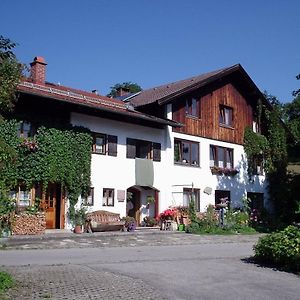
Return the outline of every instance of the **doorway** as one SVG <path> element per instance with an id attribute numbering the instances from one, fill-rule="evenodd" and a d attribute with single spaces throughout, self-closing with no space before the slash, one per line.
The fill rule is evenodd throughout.
<path id="1" fill-rule="evenodd" d="M 43 193 L 42 198 L 42 207 L 44 208 L 46 221 L 46 229 L 64 229 L 65 217 L 65 203 L 62 189 L 60 184 L 54 183 L 49 183 L 47 188 L 45 192 Z"/>
<path id="2" fill-rule="evenodd" d="M 140 194 L 141 192 L 137 189 L 133 187 L 127 189 L 127 195 L 126 212 L 126 216 L 133 217 L 138 225 L 140 224 L 140 211 L 141 203 Z"/>

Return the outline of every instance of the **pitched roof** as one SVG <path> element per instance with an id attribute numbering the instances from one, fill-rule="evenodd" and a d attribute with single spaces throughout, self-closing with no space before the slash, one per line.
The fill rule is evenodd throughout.
<path id="1" fill-rule="evenodd" d="M 46 82 L 45 84 L 37 83 L 32 82 L 30 79 L 24 79 L 18 84 L 17 90 L 22 93 L 27 94 L 39 96 L 55 100 L 92 108 L 99 110 L 112 112 L 116 114 L 125 115 L 132 118 L 139 119 L 152 122 L 159 124 L 175 126 L 181 126 L 181 124 L 177 122 L 160 118 L 155 117 L 135 110 L 129 105 L 120 100 L 115 99 L 89 92 L 54 84 Z"/>
<path id="2" fill-rule="evenodd" d="M 157 101 L 160 104 L 164 103 L 173 97 L 178 96 L 188 91 L 198 88 L 207 84 L 219 78 L 237 70 L 241 69 L 245 72 L 240 64 L 236 64 L 236 65 L 196 76 L 186 79 L 171 83 L 166 84 L 156 87 L 141 91 L 141 92 L 134 97 L 130 99 L 130 103 L 135 107 L 143 106 Z"/>

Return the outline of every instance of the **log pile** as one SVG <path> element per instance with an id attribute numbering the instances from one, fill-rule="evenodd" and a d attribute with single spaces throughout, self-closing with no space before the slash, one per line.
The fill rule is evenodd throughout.
<path id="1" fill-rule="evenodd" d="M 15 215 L 15 221 L 12 230 L 12 234 L 15 235 L 27 235 L 44 234 L 45 232 L 46 226 L 45 213 L 41 212 L 34 214 L 23 213 Z"/>

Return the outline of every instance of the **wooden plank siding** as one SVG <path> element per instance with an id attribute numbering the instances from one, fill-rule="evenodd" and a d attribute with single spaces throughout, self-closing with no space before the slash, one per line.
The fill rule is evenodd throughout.
<path id="1" fill-rule="evenodd" d="M 244 130 L 246 126 L 252 126 L 253 120 L 253 110 L 251 106 L 247 101 L 231 83 L 227 83 L 201 95 L 201 92 L 196 93 L 198 99 L 200 99 L 200 114 L 199 118 L 187 115 L 185 112 L 185 99 L 190 96 L 194 97 L 195 93 L 181 98 L 173 102 L 173 120 L 183 123 L 186 126 L 179 128 L 173 128 L 173 131 L 207 138 L 239 144 L 243 144 Z M 233 122 L 232 127 L 226 127 L 219 124 L 219 115 L 220 105 L 224 105 L 233 108 Z"/>

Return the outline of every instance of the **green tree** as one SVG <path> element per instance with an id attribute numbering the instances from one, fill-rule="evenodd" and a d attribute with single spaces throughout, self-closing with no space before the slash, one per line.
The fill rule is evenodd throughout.
<path id="1" fill-rule="evenodd" d="M 298 143 L 300 142 L 300 88 L 292 93 L 294 97 L 293 101 L 289 103 L 285 104 L 285 108 L 287 119 L 287 123 L 291 131 L 294 135 Z M 296 75 L 297 80 L 300 80 L 300 73 L 297 77 Z"/>
<path id="2" fill-rule="evenodd" d="M 287 103 L 284 105 L 284 109 L 285 121 L 293 137 L 293 142 L 289 144 L 288 150 L 289 156 L 289 162 L 293 162 L 300 163 L 300 89 L 293 91 L 292 96 L 293 94 L 294 98 L 292 102 Z M 300 74 L 296 76 L 297 80 L 300 80 Z"/>
<path id="3" fill-rule="evenodd" d="M 12 50 L 15 48 L 16 44 L 9 39 L 4 37 L 0 34 L 0 114 L 12 110 L 13 106 L 17 99 L 16 93 L 16 89 L 17 85 L 20 81 L 24 67 L 17 59 L 15 55 Z"/>
<path id="4" fill-rule="evenodd" d="M 107 96 L 109 97 L 113 97 L 113 98 L 117 96 L 117 93 L 118 89 L 123 88 L 128 89 L 130 93 L 136 93 L 142 90 L 142 88 L 136 83 L 128 82 L 124 82 L 122 83 L 118 83 L 111 87 L 110 86 L 111 91 L 110 92 Z"/>
<path id="5" fill-rule="evenodd" d="M 0 34 L 0 125 L 4 123 L 2 115 L 7 112 L 11 111 L 17 99 L 16 93 L 16 89 L 17 85 L 20 81 L 24 67 L 18 61 L 13 51 L 16 45 L 16 44 L 9 39 L 4 37 Z M 0 198 L 5 193 L 6 187 L 10 185 L 7 176 L 4 176 L 4 170 L 12 170 L 15 163 L 16 157 L 16 153 L 14 149 L 4 137 L 0 137 Z"/>

